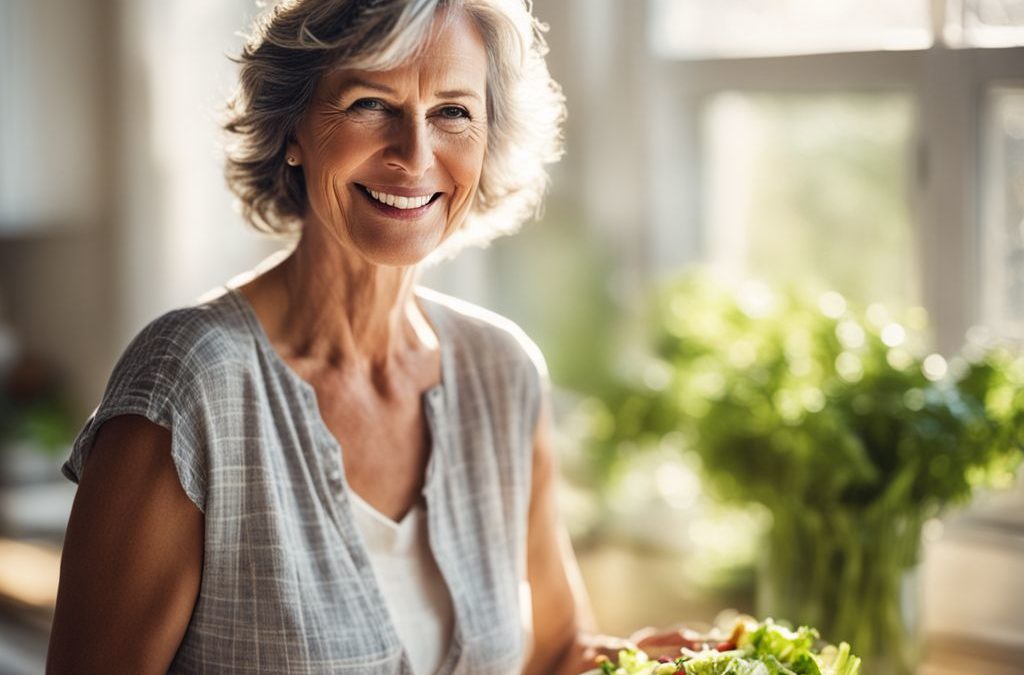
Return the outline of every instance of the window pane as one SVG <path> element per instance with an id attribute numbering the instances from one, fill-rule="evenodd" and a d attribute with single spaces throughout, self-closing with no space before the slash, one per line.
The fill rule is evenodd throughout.
<path id="1" fill-rule="evenodd" d="M 931 45 L 930 14 L 928 0 L 780 0 L 651 0 L 649 33 L 654 47 L 662 56 L 680 58 L 728 58 L 896 49 L 922 49 Z"/>
<path id="2" fill-rule="evenodd" d="M 919 299 L 911 220 L 906 187 L 914 114 L 911 96 L 896 93 L 766 94 L 727 92 L 714 96 L 704 110 L 703 147 L 705 154 L 704 198 L 707 249 L 712 263 L 731 278 L 755 277 L 775 284 L 793 284 L 818 290 L 833 289 L 863 303 L 879 301 L 898 309 L 916 304 Z"/>
<path id="3" fill-rule="evenodd" d="M 949 8 L 945 37 L 947 42 L 954 46 L 975 47 L 1004 47 L 1024 45 L 1024 0 L 951 0 Z"/>
<path id="4" fill-rule="evenodd" d="M 985 179 L 983 187 L 983 202 L 985 231 L 982 255 L 984 320 L 1001 334 L 1024 337 L 1024 88 L 993 90 L 989 97 L 990 116 L 987 130 Z"/>

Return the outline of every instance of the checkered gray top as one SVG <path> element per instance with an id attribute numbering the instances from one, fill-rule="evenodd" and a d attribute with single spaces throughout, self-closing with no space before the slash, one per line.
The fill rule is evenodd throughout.
<path id="1" fill-rule="evenodd" d="M 176 673 L 413 673 L 375 581 L 365 546 L 356 527 L 342 465 L 343 450 L 322 421 L 313 388 L 290 369 L 274 350 L 245 297 L 234 289 L 212 300 L 163 315 L 143 330 L 127 348 L 114 370 L 100 404 L 78 437 L 63 472 L 76 482 L 101 423 L 117 415 L 140 414 L 171 431 L 173 460 L 186 495 L 205 513 L 205 554 L 201 587 L 194 613 L 169 672 Z M 544 380 L 543 366 L 535 347 L 511 322 L 468 304 L 421 289 L 417 294 L 441 341 L 442 382 L 422 396 L 433 443 L 423 493 L 428 512 L 430 543 L 453 600 L 455 624 L 451 648 L 439 672 L 478 675 L 517 673 L 523 656 L 518 585 L 524 577 L 533 434 Z"/>

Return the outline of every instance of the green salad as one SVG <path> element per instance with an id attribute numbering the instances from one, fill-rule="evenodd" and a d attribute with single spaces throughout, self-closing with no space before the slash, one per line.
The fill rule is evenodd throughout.
<path id="1" fill-rule="evenodd" d="M 655 661 L 640 649 L 626 649 L 619 652 L 617 662 L 601 658 L 597 672 L 603 675 L 859 675 L 861 660 L 851 653 L 849 644 L 843 642 L 837 646 L 829 645 L 816 649 L 820 642 L 818 633 L 814 628 L 802 627 L 793 631 L 769 619 L 763 622 L 740 619 L 728 639 L 715 643 L 709 641 L 701 644 L 699 649 L 681 648 L 681 656 L 671 659 L 665 656 Z"/>

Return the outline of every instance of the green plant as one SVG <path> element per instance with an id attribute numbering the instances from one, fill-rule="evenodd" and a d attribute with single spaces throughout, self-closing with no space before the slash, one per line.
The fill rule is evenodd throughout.
<path id="1" fill-rule="evenodd" d="M 24 358 L 0 376 L 0 448 L 11 442 L 27 442 L 44 451 L 52 453 L 64 452 L 74 435 L 75 427 L 74 417 L 67 399 L 61 380 L 53 370 L 38 359 Z"/>
<path id="2" fill-rule="evenodd" d="M 918 561 L 921 525 L 945 506 L 967 502 L 976 486 L 1010 485 L 1024 445 L 1024 359 L 1005 347 L 971 342 L 950 362 L 924 350 L 925 317 L 920 310 L 910 312 L 902 324 L 876 304 L 861 313 L 834 292 L 812 300 L 797 293 L 779 294 L 755 283 L 731 290 L 705 276 L 691 275 L 669 286 L 656 303 L 655 360 L 644 367 L 646 384 L 630 383 L 616 396 L 613 431 L 594 444 L 599 457 L 607 454 L 631 433 L 662 435 L 676 431 L 701 458 L 707 489 L 725 501 L 761 503 L 773 516 L 764 561 L 768 587 L 759 589 L 760 612 L 820 627 L 828 640 L 848 640 L 858 651 L 873 657 L 880 672 L 908 672 L 913 658 L 902 649 L 904 631 L 900 603 L 901 579 Z"/>

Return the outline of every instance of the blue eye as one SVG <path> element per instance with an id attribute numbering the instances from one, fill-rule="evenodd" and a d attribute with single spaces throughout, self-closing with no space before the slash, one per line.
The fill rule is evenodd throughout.
<path id="1" fill-rule="evenodd" d="M 385 109 L 382 100 L 369 98 L 367 99 L 360 99 L 353 103 L 351 107 L 355 109 L 371 111 L 381 111 Z"/>

